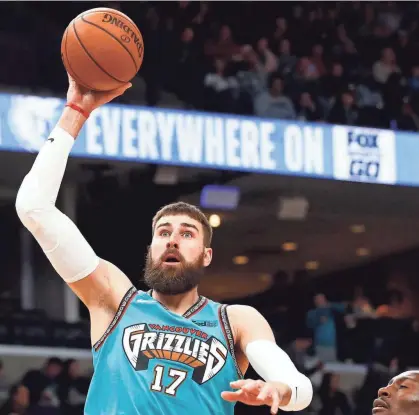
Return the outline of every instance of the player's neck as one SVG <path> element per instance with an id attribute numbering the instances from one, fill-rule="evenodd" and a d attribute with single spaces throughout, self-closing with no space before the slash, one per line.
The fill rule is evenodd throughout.
<path id="1" fill-rule="evenodd" d="M 166 307 L 171 311 L 178 314 L 182 315 L 194 305 L 198 301 L 199 297 L 198 293 L 197 288 L 192 289 L 192 290 L 182 294 L 174 295 L 168 295 L 162 294 L 154 290 L 152 292 L 152 297 L 158 301 Z"/>

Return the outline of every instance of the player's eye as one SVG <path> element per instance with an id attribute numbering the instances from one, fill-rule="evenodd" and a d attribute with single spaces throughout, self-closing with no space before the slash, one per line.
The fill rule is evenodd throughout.
<path id="1" fill-rule="evenodd" d="M 405 385 L 401 384 L 399 387 L 399 389 L 405 389 L 408 387 Z"/>
<path id="2" fill-rule="evenodd" d="M 187 238 L 191 238 L 192 237 L 192 233 L 190 232 L 185 232 L 184 231 L 183 236 Z"/>
<path id="3" fill-rule="evenodd" d="M 164 230 L 160 232 L 160 236 L 165 237 L 171 236 L 170 235 L 169 231 Z"/>

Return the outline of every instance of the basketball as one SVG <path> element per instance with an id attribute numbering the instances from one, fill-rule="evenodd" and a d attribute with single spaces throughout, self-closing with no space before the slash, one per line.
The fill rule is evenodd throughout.
<path id="1" fill-rule="evenodd" d="M 114 89 L 132 80 L 140 68 L 143 60 L 144 48 L 141 32 L 132 20 L 120 11 L 108 8 L 95 8 L 82 13 L 70 22 L 63 36 L 61 46 L 61 54 L 64 65 L 68 73 L 74 78 L 76 82 L 89 89 L 99 91 L 106 91 Z"/>

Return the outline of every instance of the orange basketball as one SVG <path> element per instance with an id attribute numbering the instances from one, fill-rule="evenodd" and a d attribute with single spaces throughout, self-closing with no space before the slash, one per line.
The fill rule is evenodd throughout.
<path id="1" fill-rule="evenodd" d="M 95 8 L 82 13 L 71 22 L 65 31 L 61 45 L 61 54 L 64 65 L 69 74 L 80 84 L 89 89 L 101 91 L 106 91 L 114 89 L 132 80 L 140 68 L 143 60 L 144 48 L 143 39 L 140 31 L 133 21 L 122 12 L 108 8 Z"/>

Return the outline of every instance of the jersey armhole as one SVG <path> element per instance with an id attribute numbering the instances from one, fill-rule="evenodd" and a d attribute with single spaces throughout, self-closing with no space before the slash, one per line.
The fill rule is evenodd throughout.
<path id="1" fill-rule="evenodd" d="M 227 304 L 222 304 L 219 308 L 219 319 L 223 333 L 228 345 L 228 348 L 232 357 L 238 376 L 240 379 L 244 377 L 241 371 L 237 361 L 235 351 L 234 338 L 229 319 L 227 313 Z"/>
<path id="2" fill-rule="evenodd" d="M 127 292 L 124 296 L 120 303 L 117 311 L 114 317 L 106 330 L 102 336 L 93 346 L 94 353 L 98 351 L 108 337 L 116 327 L 122 318 L 126 311 L 129 305 L 136 294 L 137 290 L 133 285 Z"/>

